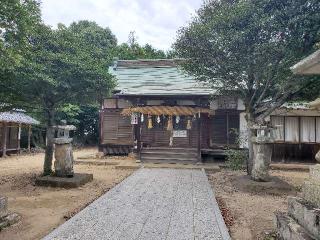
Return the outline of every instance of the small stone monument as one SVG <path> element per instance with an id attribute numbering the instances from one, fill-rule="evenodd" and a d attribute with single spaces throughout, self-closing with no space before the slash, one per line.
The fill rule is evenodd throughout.
<path id="1" fill-rule="evenodd" d="M 20 220 L 20 216 L 18 214 L 14 213 L 10 213 L 8 210 L 8 201 L 7 197 L 0 196 L 0 231 L 4 228 L 14 224 Z"/>
<path id="2" fill-rule="evenodd" d="M 54 127 L 57 129 L 57 138 L 54 139 L 55 147 L 55 160 L 54 164 L 55 174 L 58 177 L 73 177 L 74 174 L 73 169 L 73 161 L 74 161 L 72 149 L 72 143 L 73 139 L 71 138 L 70 137 L 69 132 L 72 131 L 76 130 L 76 127 L 72 125 L 68 125 L 67 126 L 66 121 L 62 120 L 61 122 L 62 124 Z"/>
<path id="3" fill-rule="evenodd" d="M 62 120 L 60 125 L 54 127 L 57 132 L 57 138 L 54 139 L 55 149 L 54 153 L 55 157 L 54 168 L 54 174 L 51 176 L 43 176 L 36 179 L 36 184 L 42 186 L 60 187 L 67 188 L 71 188 L 78 187 L 84 184 L 93 180 L 93 174 L 81 173 L 74 173 L 73 167 L 74 157 L 73 159 L 72 143 L 73 139 L 70 136 L 69 132 L 76 130 L 76 127 L 72 125 L 67 125 L 66 121 Z"/>
<path id="4" fill-rule="evenodd" d="M 288 213 L 281 212 L 277 212 L 275 216 L 276 216 L 275 221 L 278 233 L 280 239 L 289 240 L 293 239 L 306 240 L 316 240 L 320 239 L 320 163 L 320 150 L 316 155 L 316 159 L 318 164 L 310 167 L 310 175 L 308 180 L 304 184 L 302 188 L 302 192 L 303 194 L 302 198 L 298 197 L 288 197 Z"/>

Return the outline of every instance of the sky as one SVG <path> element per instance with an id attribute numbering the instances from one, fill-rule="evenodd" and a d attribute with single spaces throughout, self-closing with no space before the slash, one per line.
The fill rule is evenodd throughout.
<path id="1" fill-rule="evenodd" d="M 188 23 L 195 14 L 195 11 L 202 5 L 202 0 L 42 0 L 41 10 L 43 19 L 46 24 L 56 27 L 58 22 L 67 25 L 74 21 L 85 20 L 89 20 L 97 22 L 101 27 L 109 27 L 116 36 L 119 43 L 127 42 L 130 31 L 135 31 L 139 43 L 143 45 L 147 43 L 158 49 L 168 50 L 174 42 L 177 30 Z"/>

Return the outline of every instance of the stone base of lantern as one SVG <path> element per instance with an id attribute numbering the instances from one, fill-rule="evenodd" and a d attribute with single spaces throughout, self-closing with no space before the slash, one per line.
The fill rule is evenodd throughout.
<path id="1" fill-rule="evenodd" d="M 36 179 L 36 185 L 41 186 L 57 187 L 62 188 L 76 188 L 81 186 L 93 180 L 93 174 L 81 173 L 74 173 L 73 177 L 67 177 L 47 176 L 43 176 Z"/>

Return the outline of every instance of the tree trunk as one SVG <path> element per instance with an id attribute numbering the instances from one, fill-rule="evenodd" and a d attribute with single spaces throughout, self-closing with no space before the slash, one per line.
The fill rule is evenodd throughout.
<path id="1" fill-rule="evenodd" d="M 253 150 L 253 146 L 252 137 L 254 137 L 254 130 L 251 128 L 254 122 L 253 117 L 252 119 L 252 114 L 248 113 L 247 114 L 247 132 L 248 150 L 249 154 L 247 162 L 247 174 L 250 175 L 252 174 L 252 171 L 254 159 L 253 160 L 254 155 Z"/>
<path id="2" fill-rule="evenodd" d="M 54 143 L 53 143 L 55 131 L 53 127 L 54 125 L 54 111 L 55 110 L 51 109 L 47 111 L 47 125 L 46 134 L 47 140 L 45 152 L 44 166 L 43 169 L 43 175 L 50 175 L 52 172 L 52 165 L 53 157 Z"/>
<path id="3" fill-rule="evenodd" d="M 258 141 L 260 142 L 253 142 L 254 156 L 253 158 L 254 162 L 253 168 L 251 174 L 251 178 L 255 181 L 269 181 L 269 166 L 271 162 L 272 152 L 272 148 L 270 144 L 266 141 L 261 141 L 263 142 Z"/>

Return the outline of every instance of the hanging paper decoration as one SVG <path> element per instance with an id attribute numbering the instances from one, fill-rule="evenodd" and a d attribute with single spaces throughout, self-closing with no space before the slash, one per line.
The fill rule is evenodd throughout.
<path id="1" fill-rule="evenodd" d="M 160 116 L 157 116 L 157 123 L 159 124 L 161 121 Z"/>
<path id="2" fill-rule="evenodd" d="M 180 116 L 176 116 L 176 121 L 175 121 L 177 125 L 180 121 Z"/>
<path id="3" fill-rule="evenodd" d="M 170 148 L 172 145 L 173 147 L 173 136 L 170 136 L 169 143 Z"/>
<path id="4" fill-rule="evenodd" d="M 152 119 L 152 118 L 149 114 L 148 119 L 148 129 L 149 129 L 153 128 Z"/>
<path id="5" fill-rule="evenodd" d="M 141 121 L 143 124 L 144 120 L 144 116 L 145 115 L 141 114 Z"/>
<path id="6" fill-rule="evenodd" d="M 192 120 L 193 121 L 197 120 L 196 119 L 196 114 L 194 114 Z"/>
<path id="7" fill-rule="evenodd" d="M 172 116 L 169 116 L 168 121 L 167 130 L 169 131 L 173 130 Z"/>
<path id="8" fill-rule="evenodd" d="M 190 119 L 189 120 L 188 118 L 187 123 L 186 129 L 189 130 L 192 128 L 192 123 Z"/>
<path id="9" fill-rule="evenodd" d="M 138 124 L 138 113 L 132 113 L 131 118 L 131 124 L 134 125 Z"/>

